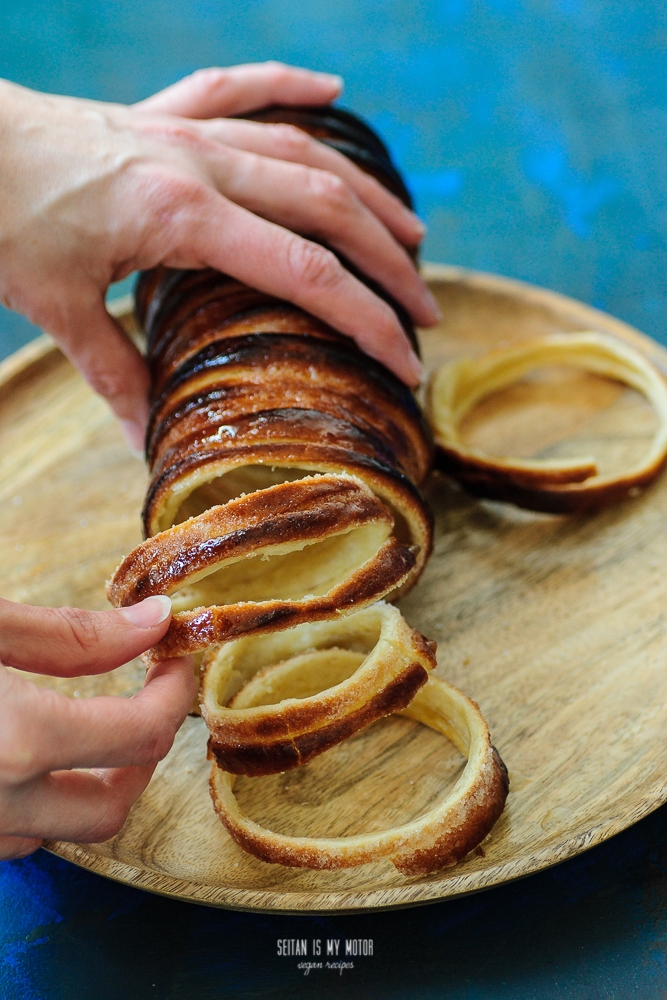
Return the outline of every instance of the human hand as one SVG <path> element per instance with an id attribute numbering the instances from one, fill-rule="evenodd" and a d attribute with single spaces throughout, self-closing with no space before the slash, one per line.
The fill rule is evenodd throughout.
<path id="1" fill-rule="evenodd" d="M 133 107 L 40 94 L 0 81 L 0 297 L 51 334 L 98 392 L 110 402 L 132 447 L 141 448 L 148 409 L 148 373 L 139 352 L 106 311 L 103 298 L 110 282 L 157 264 L 186 268 L 210 266 L 262 290 L 300 305 L 348 335 L 412 386 L 418 382 L 422 370 L 392 309 L 342 267 L 333 253 L 303 236 L 313 236 L 338 250 L 391 293 L 422 326 L 437 321 L 437 308 L 404 248 L 418 244 L 424 228 L 399 200 L 341 155 L 287 126 L 205 118 L 242 113 L 271 103 L 324 104 L 338 96 L 339 78 L 270 64 L 202 71 Z"/>
<path id="2" fill-rule="evenodd" d="M 86 842 L 102 842 L 120 830 L 133 803 L 145 789 L 158 761 L 166 755 L 194 700 L 196 688 L 191 657 L 184 657 L 157 664 L 148 672 L 143 689 L 131 698 L 105 697 L 70 699 L 49 689 L 41 689 L 0 665 L 0 859 L 23 857 L 37 849 L 45 838 Z M 152 597 L 131 608 L 104 612 L 34 607 L 0 600 L 0 659 L 3 664 L 54 676 L 69 677 L 107 672 L 143 652 L 162 638 L 169 625 L 170 599 Z"/>

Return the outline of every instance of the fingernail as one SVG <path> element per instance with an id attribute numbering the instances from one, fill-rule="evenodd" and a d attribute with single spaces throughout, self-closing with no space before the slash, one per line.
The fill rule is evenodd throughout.
<path id="1" fill-rule="evenodd" d="M 427 231 L 427 228 L 423 222 L 415 215 L 411 212 L 414 231 L 422 238 L 424 237 Z"/>
<path id="2" fill-rule="evenodd" d="M 151 628 L 165 621 L 170 614 L 172 609 L 171 600 L 168 596 L 161 595 L 150 597 L 133 606 L 119 609 L 121 614 L 133 625 L 138 628 Z"/>
<path id="3" fill-rule="evenodd" d="M 129 450 L 133 456 L 141 460 L 144 458 L 144 429 L 140 424 L 135 421 L 129 420 L 119 420 L 119 426 L 127 444 Z"/>
<path id="4" fill-rule="evenodd" d="M 323 73 L 319 73 L 318 75 L 335 85 L 338 90 L 342 90 L 344 85 L 344 81 L 342 76 L 334 74 Z"/>
<path id="5" fill-rule="evenodd" d="M 442 313 L 438 303 L 430 291 L 426 288 L 425 301 L 432 311 L 435 323 L 442 320 Z"/>
<path id="6" fill-rule="evenodd" d="M 413 375 L 416 382 L 421 383 L 424 376 L 424 366 L 414 352 L 411 352 L 408 357 L 408 362 L 410 373 Z"/>

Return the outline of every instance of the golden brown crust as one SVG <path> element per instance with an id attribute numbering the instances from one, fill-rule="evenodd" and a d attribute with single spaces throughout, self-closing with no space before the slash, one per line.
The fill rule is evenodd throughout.
<path id="1" fill-rule="evenodd" d="M 189 654 L 244 634 L 282 629 L 316 618 L 331 618 L 369 604 L 402 584 L 414 569 L 417 554 L 392 536 L 393 520 L 389 511 L 362 481 L 346 476 L 325 475 L 287 482 L 243 496 L 209 510 L 144 541 L 123 560 L 107 585 L 107 595 L 114 606 L 123 607 L 157 594 L 182 595 L 181 602 L 193 602 L 181 611 L 177 602 L 168 632 L 159 644 L 146 654 L 147 662 Z M 370 541 L 357 543 L 358 558 L 345 551 L 336 575 L 329 580 L 326 560 L 322 570 L 316 557 L 313 567 L 302 569 L 302 591 L 298 591 L 298 581 L 286 580 L 297 589 L 286 596 L 263 593 L 266 560 L 301 552 L 308 546 L 371 529 Z M 252 579 L 239 598 L 236 567 L 250 558 L 258 559 L 254 591 Z M 211 603 L 192 607 L 203 594 Z M 208 578 L 209 584 L 203 592 L 195 588 Z M 231 577 L 217 578 L 230 567 Z M 230 594 L 226 603 L 215 600 Z M 262 596 L 252 600 L 253 592 Z"/>
<path id="2" fill-rule="evenodd" d="M 316 618 L 331 619 L 388 594 L 394 599 L 417 580 L 433 545 L 431 515 L 419 490 L 432 464 L 433 448 L 428 427 L 412 393 L 386 368 L 360 351 L 353 341 L 298 308 L 209 269 L 190 271 L 159 267 L 140 276 L 136 294 L 137 316 L 146 329 L 153 402 L 146 443 L 152 475 L 144 509 L 144 531 L 156 541 L 139 547 L 118 570 L 108 590 L 114 603 L 128 604 L 156 592 L 174 595 L 175 609 L 168 633 L 148 660 L 194 651 L 247 632 L 267 632 Z M 227 561 L 257 557 L 273 559 L 280 545 L 304 546 L 365 525 L 385 523 L 392 521 L 391 531 L 363 535 L 365 556 L 339 573 L 342 545 L 319 549 L 335 583 L 299 593 L 266 592 L 260 597 L 241 587 L 242 596 L 214 595 Z M 265 506 L 260 520 L 224 532 L 221 523 L 223 505 L 249 516 L 250 503 L 234 507 L 240 495 L 273 488 L 285 479 L 301 479 L 309 475 L 356 474 L 376 496 L 383 516 L 372 515 L 372 495 L 364 497 L 364 515 L 357 518 L 349 497 L 324 509 L 314 492 L 310 505 L 303 497 L 290 516 Z M 409 320 L 396 308 L 409 336 L 415 337 Z M 393 178 L 393 168 L 387 159 L 387 178 Z M 217 535 L 206 535 L 215 520 Z"/>
<path id="3" fill-rule="evenodd" d="M 389 857 L 395 867 L 405 875 L 421 876 L 456 863 L 483 840 L 502 813 L 509 789 L 507 770 L 490 740 L 488 729 L 477 705 L 454 688 L 431 676 L 426 684 L 402 713 L 451 737 L 468 759 L 464 772 L 444 801 L 421 817 L 400 827 L 378 833 L 332 838 L 302 838 L 273 833 L 247 817 L 241 810 L 233 794 L 234 777 L 213 762 L 210 783 L 213 802 L 219 817 L 234 840 L 242 849 L 267 862 L 302 868 L 335 869 L 356 866 Z"/>
<path id="4" fill-rule="evenodd" d="M 276 600 L 257 603 L 247 602 L 224 606 L 212 606 L 173 614 L 170 626 L 164 638 L 143 656 L 147 664 L 197 652 L 215 643 L 225 642 L 243 635 L 258 634 L 285 629 L 305 622 L 334 619 L 375 602 L 397 588 L 406 580 L 414 566 L 415 558 L 412 552 L 392 538 L 384 544 L 374 556 L 342 584 L 323 596 L 301 600 Z"/>
<path id="5" fill-rule="evenodd" d="M 595 510 L 635 495 L 658 476 L 667 462 L 667 388 L 661 375 L 645 358 L 629 346 L 600 333 L 590 332 L 580 334 L 552 335 L 492 352 L 475 359 L 464 359 L 441 368 L 434 376 L 430 386 L 428 407 L 436 442 L 436 467 L 460 482 L 475 495 L 514 503 L 524 508 L 553 513 L 569 513 Z M 531 459 L 494 458 L 463 445 L 458 436 L 458 426 L 465 415 L 483 397 L 514 382 L 530 371 L 546 364 L 570 364 L 626 383 L 647 397 L 658 413 L 659 426 L 646 456 L 632 468 L 620 475 L 598 475 L 595 461 L 588 457 L 562 461 Z"/>
<path id="6" fill-rule="evenodd" d="M 428 427 L 410 391 L 385 369 L 351 345 L 305 336 L 260 332 L 252 335 L 213 342 L 190 356 L 155 400 L 149 424 L 148 447 L 154 474 L 161 474 L 155 468 L 168 445 L 162 443 L 162 436 L 169 430 L 174 431 L 173 413 L 186 409 L 189 401 L 201 399 L 202 414 L 208 413 L 207 398 L 214 394 L 213 402 L 225 404 L 228 397 L 237 395 L 240 385 L 250 399 L 245 414 L 261 411 L 266 413 L 278 403 L 278 408 L 302 408 L 309 405 L 298 397 L 300 388 L 310 397 L 310 409 L 319 409 L 312 402 L 312 390 L 326 394 L 331 402 L 342 404 L 342 411 L 328 410 L 330 416 L 350 420 L 362 435 L 369 435 L 369 447 L 373 449 L 375 440 L 383 441 L 393 452 L 392 462 L 419 485 L 423 482 L 432 464 L 433 448 Z M 288 396 L 281 396 L 284 387 Z"/>
<path id="7" fill-rule="evenodd" d="M 250 556 L 293 542 L 311 542 L 372 522 L 383 522 L 391 528 L 392 519 L 388 510 L 361 481 L 348 476 L 325 475 L 287 482 L 231 500 L 149 538 L 135 547 L 114 572 L 107 586 L 107 597 L 115 607 L 129 606 L 153 595 L 173 593 L 186 584 L 194 575 L 222 564 L 227 560 Z"/>
<path id="8" fill-rule="evenodd" d="M 261 775 L 282 772 L 304 763 L 380 718 L 407 706 L 435 666 L 434 648 L 421 635 L 407 625 L 396 608 L 380 603 L 348 616 L 344 621 L 312 623 L 262 640 L 248 638 L 205 653 L 202 665 L 201 703 L 203 715 L 210 731 L 209 754 L 226 770 L 236 774 Z M 287 657 L 309 647 L 310 662 L 308 666 L 317 682 L 317 693 L 307 697 L 281 699 L 271 685 L 272 667 L 261 667 L 263 661 L 281 660 L 280 675 L 287 670 L 306 670 L 306 665 Z M 251 678 L 265 695 L 268 682 L 270 703 L 261 707 L 238 708 L 238 696 L 225 705 L 231 682 L 240 674 Z M 373 646 L 355 669 L 344 662 L 342 674 L 332 673 L 331 646 L 350 645 L 358 650 L 364 644 Z M 319 646 L 323 651 L 318 662 L 311 662 Z M 240 690 L 247 703 L 248 683 Z"/>
<path id="9" fill-rule="evenodd" d="M 213 728 L 209 744 L 209 757 L 227 772 L 255 776 L 281 773 L 307 763 L 316 756 L 348 738 L 378 719 L 404 708 L 429 678 L 422 664 L 412 663 L 355 711 L 317 728 L 319 713 L 312 712 L 309 717 L 301 717 L 299 723 L 305 730 L 289 736 L 241 742 Z M 267 736 L 265 730 L 258 727 L 263 737 Z M 290 728 L 286 719 L 284 729 Z"/>
<path id="10" fill-rule="evenodd" d="M 461 808 L 458 823 L 451 819 L 449 828 L 439 836 L 435 836 L 431 845 L 418 848 L 411 848 L 391 858 L 392 862 L 400 873 L 407 876 L 419 876 L 454 865 L 460 861 L 487 837 L 503 811 L 509 790 L 509 778 L 506 766 L 495 747 L 491 746 L 484 762 L 482 779 L 467 803 Z"/>
<path id="11" fill-rule="evenodd" d="M 322 378 L 313 386 L 291 375 L 279 380 L 259 380 L 254 372 L 250 378 L 187 397 L 164 415 L 149 438 L 148 460 L 152 466 L 182 439 L 195 438 L 203 442 L 223 428 L 235 428 L 240 423 L 258 417 L 269 417 L 272 413 L 319 414 L 323 422 L 328 418 L 351 425 L 359 432 L 365 432 L 371 441 L 377 441 L 381 449 L 390 450 L 394 456 L 419 454 L 419 444 L 404 426 L 404 417 L 401 411 L 385 406 L 381 407 L 325 384 Z M 428 467 L 428 456 L 411 463 L 409 468 L 401 469 L 411 478 Z"/>

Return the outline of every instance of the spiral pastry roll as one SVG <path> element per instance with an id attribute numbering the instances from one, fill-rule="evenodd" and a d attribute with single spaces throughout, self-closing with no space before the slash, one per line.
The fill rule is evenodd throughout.
<path id="1" fill-rule="evenodd" d="M 308 622 L 282 632 L 261 636 L 251 635 L 206 651 L 202 664 L 201 710 L 210 731 L 209 756 L 224 770 L 235 774 L 260 775 L 283 772 L 305 763 L 376 720 L 406 706 L 425 683 L 435 664 L 435 645 L 409 627 L 396 608 L 379 601 L 372 606 L 335 621 Z"/>
<path id="2" fill-rule="evenodd" d="M 388 858 L 403 875 L 420 876 L 457 863 L 486 837 L 503 811 L 509 788 L 508 771 L 491 741 L 488 727 L 476 703 L 429 672 L 429 646 L 403 622 L 396 610 L 380 604 L 344 619 L 335 626 L 322 622 L 302 626 L 282 635 L 238 640 L 216 655 L 206 654 L 203 710 L 212 733 L 208 751 L 212 761 L 210 784 L 214 806 L 222 823 L 241 849 L 267 862 L 312 869 L 342 869 Z M 310 837 L 288 836 L 263 827 L 243 812 L 233 792 L 237 773 L 266 774 L 274 770 L 280 749 L 277 730 L 282 729 L 284 751 L 292 734 L 291 754 L 283 752 L 284 770 L 295 765 L 299 754 L 310 760 L 320 741 L 333 738 L 326 725 L 349 727 L 355 722 L 352 706 L 344 713 L 334 694 L 347 687 L 351 706 L 365 670 L 374 672 L 373 688 L 387 690 L 388 664 L 392 659 L 404 668 L 397 678 L 422 670 L 419 687 L 407 708 L 394 710 L 437 731 L 454 743 L 468 761 L 462 774 L 445 799 L 414 820 L 391 829 L 343 837 Z M 262 718 L 263 742 L 248 742 L 242 727 Z M 218 702 L 233 686 L 246 681 L 225 712 Z M 375 717 L 393 712 L 390 696 Z M 236 728 L 237 742 L 236 757 L 228 733 Z M 381 648 L 389 640 L 395 646 L 391 657 Z M 363 703 L 367 723 L 373 721 L 368 702 Z M 319 670 L 312 670 L 313 660 L 319 660 Z"/>
<path id="3" fill-rule="evenodd" d="M 188 271 L 159 268 L 141 274 L 136 293 L 137 315 L 146 332 L 148 360 L 152 379 L 152 404 L 146 444 L 150 481 L 143 513 L 145 536 L 156 541 L 122 563 L 107 589 L 113 604 L 128 604 L 152 593 L 176 594 L 176 614 L 158 653 L 162 656 L 191 652 L 249 631 L 285 628 L 403 593 L 419 577 L 433 544 L 431 517 L 420 490 L 432 463 L 432 440 L 413 393 L 379 362 L 367 356 L 348 338 L 298 308 L 209 269 Z M 409 202 L 409 197 L 383 145 L 365 125 L 342 111 L 329 109 L 271 109 L 254 117 L 292 122 L 344 152 Z M 265 537 L 273 517 L 297 547 L 301 531 L 302 555 L 268 548 L 261 557 L 273 560 L 270 574 L 251 573 L 252 581 L 242 588 L 228 587 L 229 574 L 219 562 L 222 549 L 237 565 L 262 549 L 253 511 L 262 507 Z M 345 504 L 372 505 L 381 531 L 346 526 Z M 154 555 L 164 547 L 182 552 L 181 569 L 167 588 Z M 317 549 L 309 532 L 318 503 L 338 503 L 338 528 L 330 513 L 321 513 Z M 211 520 L 207 512 L 225 507 L 234 513 L 234 529 L 220 512 Z M 348 476 L 335 501 L 331 476 Z M 203 543 L 198 519 L 204 516 L 208 541 Z M 397 309 L 401 320 L 416 344 L 409 320 Z M 300 572 L 297 567 L 305 561 L 319 570 Z M 261 493 L 267 496 L 252 503 L 241 500 Z M 183 552 L 199 553 L 189 564 Z"/>

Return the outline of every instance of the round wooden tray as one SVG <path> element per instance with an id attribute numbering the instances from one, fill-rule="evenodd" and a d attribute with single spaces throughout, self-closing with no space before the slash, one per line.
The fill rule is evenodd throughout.
<path id="1" fill-rule="evenodd" d="M 108 843 L 89 845 L 48 843 L 50 851 L 96 872 L 152 891 L 213 905 L 244 909 L 323 912 L 413 905 L 478 890 L 539 870 L 585 850 L 633 823 L 667 799 L 667 592 L 667 477 L 633 500 L 593 516 L 554 517 L 473 499 L 437 475 L 428 490 L 436 518 L 436 549 L 420 585 L 400 603 L 407 621 L 439 642 L 439 673 L 479 701 L 512 778 L 506 811 L 484 845 L 456 867 L 416 880 L 400 876 L 388 862 L 335 873 L 292 870 L 250 858 L 234 845 L 212 811 L 207 785 L 206 732 L 201 719 L 189 718 L 122 831 Z M 105 608 L 104 580 L 140 538 L 139 511 L 147 480 L 143 465 L 128 454 L 105 404 L 95 397 L 57 348 L 43 337 L 0 366 L 0 489 L 3 566 L 1 595 L 34 604 Z M 300 769 L 270 778 L 239 780 L 239 797 L 252 816 L 284 832 L 339 835 L 394 825 L 418 814 L 445 792 L 461 769 L 461 758 L 444 739 L 408 720 L 389 718 Z M 469 439 L 497 452 L 596 455 L 602 470 L 623 466 L 645 448 L 654 426 L 652 410 L 634 392 L 594 376 L 554 368 L 490 398 L 471 415 L 465 429 Z M 632 343 L 666 368 L 667 352 L 624 324 L 562 296 L 504 279 L 431 265 L 426 272 L 446 318 L 439 328 L 421 336 L 427 366 L 508 341 L 553 331 L 602 330 Z M 136 661 L 108 675 L 70 680 L 30 677 L 76 697 L 133 691 L 141 684 L 144 669 Z M 126 304 L 119 312 L 128 331 L 132 321 Z"/>

